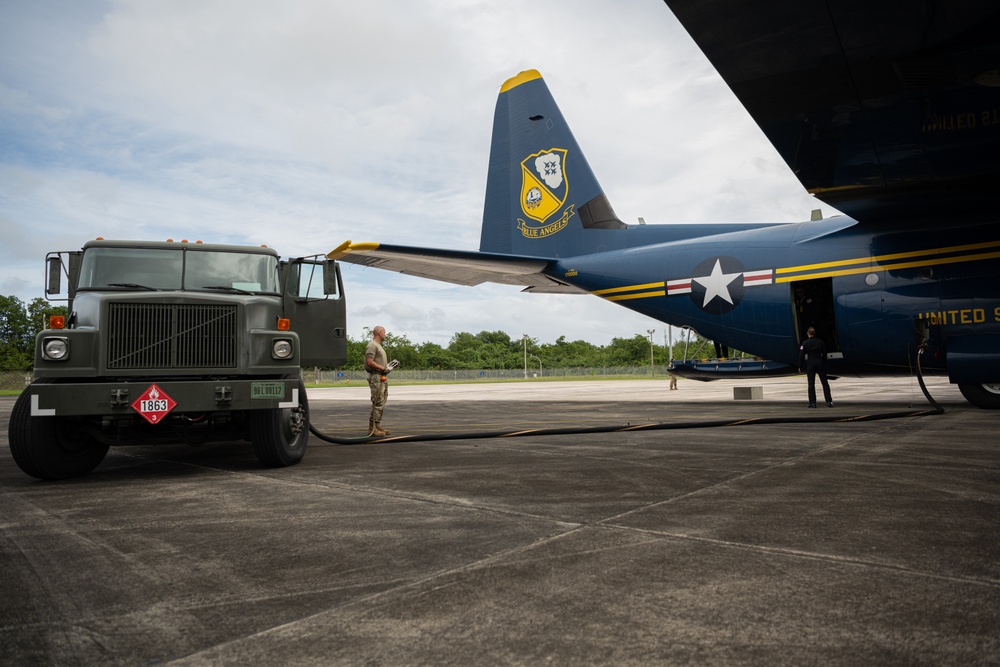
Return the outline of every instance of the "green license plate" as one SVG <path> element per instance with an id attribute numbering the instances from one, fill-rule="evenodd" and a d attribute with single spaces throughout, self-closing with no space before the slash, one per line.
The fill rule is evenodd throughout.
<path id="1" fill-rule="evenodd" d="M 251 382 L 251 399 L 279 399 L 284 398 L 285 392 L 285 382 Z"/>

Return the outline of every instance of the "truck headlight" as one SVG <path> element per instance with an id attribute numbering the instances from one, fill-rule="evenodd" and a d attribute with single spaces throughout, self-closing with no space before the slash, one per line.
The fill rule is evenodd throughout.
<path id="1" fill-rule="evenodd" d="M 292 341 L 288 339 L 277 339 L 273 341 L 272 348 L 272 356 L 277 359 L 286 359 L 292 356 L 293 350 Z"/>
<path id="2" fill-rule="evenodd" d="M 69 355 L 69 348 L 67 339 L 62 337 L 46 337 L 42 343 L 42 353 L 44 360 L 61 361 L 68 359 Z"/>

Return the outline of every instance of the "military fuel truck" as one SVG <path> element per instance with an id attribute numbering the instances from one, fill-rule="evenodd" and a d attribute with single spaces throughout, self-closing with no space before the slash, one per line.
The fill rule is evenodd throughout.
<path id="1" fill-rule="evenodd" d="M 16 402 L 9 422 L 9 445 L 15 462 L 29 476 L 50 480 L 86 475 L 102 462 L 110 446 L 247 440 L 263 467 L 289 466 L 303 459 L 309 435 L 309 409 L 300 368 L 340 366 L 346 361 L 346 306 L 339 266 L 321 255 L 282 260 L 275 250 L 265 247 L 204 244 L 200 242 L 140 242 L 97 239 L 86 243 L 80 251 L 50 252 L 46 258 L 46 297 L 68 300 L 67 317 L 55 317 L 36 338 L 33 380 Z"/>

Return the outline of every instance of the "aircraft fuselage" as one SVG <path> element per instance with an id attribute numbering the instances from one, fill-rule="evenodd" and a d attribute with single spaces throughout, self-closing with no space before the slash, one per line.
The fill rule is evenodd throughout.
<path id="1" fill-rule="evenodd" d="M 814 325 L 831 352 L 830 367 L 832 373 L 913 371 L 918 346 L 927 345 L 921 366 L 926 370 L 949 370 L 955 382 L 986 382 L 1000 376 L 999 362 L 992 353 L 1000 336 L 1000 237 L 989 224 L 957 228 L 930 224 L 880 231 L 842 217 L 819 221 L 759 227 L 713 235 L 714 225 L 701 225 L 704 234 L 684 239 L 618 249 L 559 260 L 552 275 L 601 297 L 670 324 L 690 327 L 705 337 L 765 358 L 795 365 L 805 328 Z M 973 351 L 980 357 L 974 378 L 969 376 L 971 370 L 948 367 L 946 358 L 950 347 Z M 618 230 L 618 240 L 634 229 L 649 235 L 660 225 Z"/>

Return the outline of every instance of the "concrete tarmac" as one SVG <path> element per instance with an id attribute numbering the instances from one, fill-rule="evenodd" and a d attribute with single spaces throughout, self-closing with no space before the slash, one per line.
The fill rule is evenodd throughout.
<path id="1" fill-rule="evenodd" d="M 114 448 L 94 474 L 62 483 L 41 482 L 21 474 L 4 445 L 0 452 L 0 665 L 826 665 L 1000 665 L 1000 460 L 996 412 L 973 409 L 944 379 L 928 379 L 929 390 L 946 412 L 932 415 L 915 379 L 840 379 L 833 383 L 835 408 L 806 409 L 804 378 L 681 383 L 676 392 L 663 380 L 392 387 L 384 420 L 395 436 L 583 426 L 668 424 L 688 427 L 590 434 L 333 445 L 312 436 L 304 462 L 285 469 L 260 469 L 248 444 Z M 323 432 L 359 438 L 368 422 L 367 386 L 309 390 L 313 424 Z M 701 423 L 763 417 L 796 421 L 706 428 Z M 733 400 L 734 386 L 762 386 L 759 400 Z M 3 443 L 13 398 L 0 398 Z M 870 420 L 854 418 L 920 410 L 924 415 Z"/>

